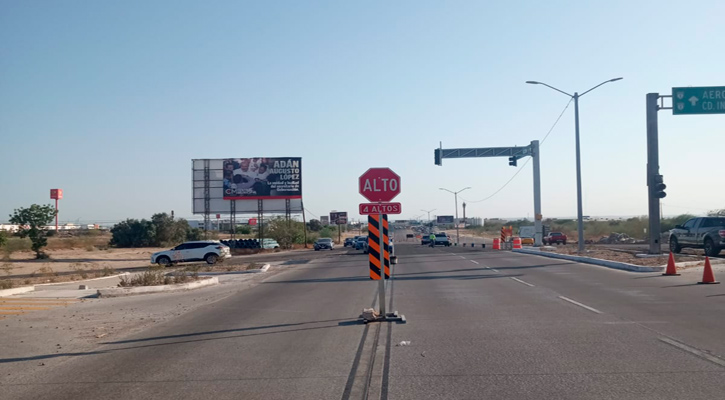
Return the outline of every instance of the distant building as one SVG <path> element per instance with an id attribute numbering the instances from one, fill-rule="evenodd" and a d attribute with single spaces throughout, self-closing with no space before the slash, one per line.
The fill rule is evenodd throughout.
<path id="1" fill-rule="evenodd" d="M 482 218 L 474 217 L 472 218 L 467 218 L 466 221 L 466 225 L 472 227 L 483 226 L 484 222 Z"/>

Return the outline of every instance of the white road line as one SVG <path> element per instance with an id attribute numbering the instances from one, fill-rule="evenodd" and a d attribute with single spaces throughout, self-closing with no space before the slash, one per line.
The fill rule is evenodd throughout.
<path id="1" fill-rule="evenodd" d="M 496 269 L 490 269 L 494 272 L 498 272 L 496 273 L 500 272 Z"/>
<path id="2" fill-rule="evenodd" d="M 452 255 L 458 255 L 455 253 L 449 253 Z"/>
<path id="3" fill-rule="evenodd" d="M 477 261 L 473 260 L 468 260 L 475 264 L 479 264 Z"/>
<path id="4" fill-rule="evenodd" d="M 467 259 L 463 256 L 458 256 L 461 257 L 463 259 Z"/>
<path id="5" fill-rule="evenodd" d="M 719 358 L 709 354 L 671 339 L 667 338 L 659 338 L 659 340 L 663 342 L 671 345 L 685 351 L 724 367 L 725 367 L 725 361 Z"/>
<path id="6" fill-rule="evenodd" d="M 563 296 L 557 296 L 561 299 L 586 309 L 595 313 L 602 314 L 602 312 L 596 309 L 583 304 L 576 301 Z"/>
<path id="7" fill-rule="evenodd" d="M 534 285 L 519 279 L 514 277 L 511 277 L 509 278 L 518 282 L 526 285 L 530 287 L 534 287 Z"/>

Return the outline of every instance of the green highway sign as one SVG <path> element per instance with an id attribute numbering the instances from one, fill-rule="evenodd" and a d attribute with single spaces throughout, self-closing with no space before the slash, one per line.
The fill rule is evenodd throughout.
<path id="1" fill-rule="evenodd" d="M 673 106 L 672 104 L 673 115 L 704 114 L 725 114 L 725 85 L 718 87 L 678 87 L 672 88 L 672 96 Z"/>

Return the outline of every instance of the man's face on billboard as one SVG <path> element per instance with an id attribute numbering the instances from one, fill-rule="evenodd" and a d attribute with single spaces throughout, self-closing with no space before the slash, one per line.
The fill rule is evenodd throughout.
<path id="1" fill-rule="evenodd" d="M 249 159 L 242 159 L 240 163 L 240 168 L 245 171 L 249 169 L 250 163 Z"/>

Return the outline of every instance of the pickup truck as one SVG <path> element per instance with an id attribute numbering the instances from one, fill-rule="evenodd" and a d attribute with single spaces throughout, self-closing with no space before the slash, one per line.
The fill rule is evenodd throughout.
<path id="1" fill-rule="evenodd" d="M 670 250 L 674 253 L 679 253 L 684 248 L 702 248 L 707 256 L 717 256 L 725 246 L 725 217 L 699 217 L 690 219 L 682 225 L 678 225 L 670 231 L 669 240 L 669 244 Z"/>
<path id="2" fill-rule="evenodd" d="M 543 244 L 548 245 L 555 244 L 561 244 L 566 245 L 567 241 L 567 237 L 565 234 L 558 232 L 550 232 L 547 236 L 543 238 Z"/>

